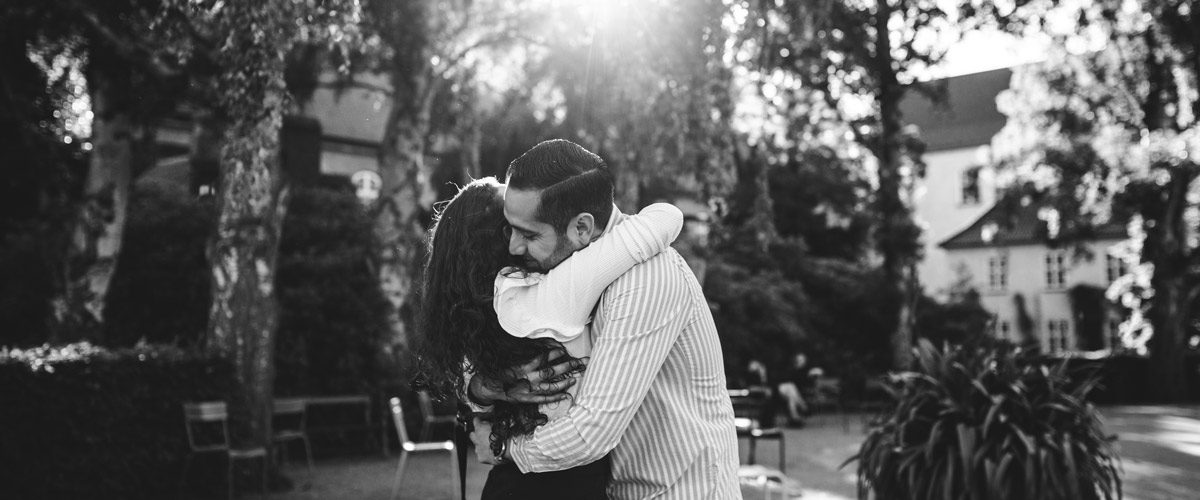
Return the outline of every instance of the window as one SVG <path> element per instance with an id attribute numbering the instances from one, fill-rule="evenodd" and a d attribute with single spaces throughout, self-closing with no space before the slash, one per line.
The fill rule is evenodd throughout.
<path id="1" fill-rule="evenodd" d="M 989 289 L 996 291 L 1002 291 L 1006 289 L 1008 284 L 1008 256 L 1005 254 L 999 254 L 989 257 L 988 266 L 988 281 Z"/>
<path id="2" fill-rule="evenodd" d="M 1047 322 L 1047 339 L 1050 352 L 1060 352 L 1068 349 L 1068 340 L 1070 332 L 1070 328 L 1068 320 L 1062 319 L 1052 319 Z"/>
<path id="3" fill-rule="evenodd" d="M 1127 273 L 1127 268 L 1123 259 L 1110 254 L 1106 256 L 1107 277 L 1109 283 L 1115 282 L 1119 278 Z"/>
<path id="4" fill-rule="evenodd" d="M 979 180 L 981 167 L 977 166 L 973 166 L 966 169 L 961 175 L 961 203 L 964 205 L 978 205 L 980 202 L 980 189 Z"/>
<path id="5" fill-rule="evenodd" d="M 1066 252 L 1061 250 L 1054 250 L 1047 253 L 1046 258 L 1046 284 L 1049 289 L 1061 289 L 1065 287 L 1067 270 L 1066 267 Z"/>

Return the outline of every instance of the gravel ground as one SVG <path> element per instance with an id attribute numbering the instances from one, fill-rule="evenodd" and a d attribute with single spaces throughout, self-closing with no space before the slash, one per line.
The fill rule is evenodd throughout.
<path id="1" fill-rule="evenodd" d="M 1124 493 L 1127 500 L 1200 500 L 1200 407 L 1110 407 L 1102 409 L 1108 430 L 1117 436 L 1124 469 Z M 832 415 L 817 416 L 805 429 L 786 429 L 786 471 L 789 479 L 799 482 L 805 500 L 847 500 L 855 498 L 854 465 L 839 470 L 841 464 L 856 451 L 863 437 L 863 418 L 852 415 L 848 432 L 839 416 Z M 267 496 L 272 500 L 389 500 L 397 458 L 369 457 L 319 460 L 312 476 L 295 460 L 287 473 L 297 484 L 293 491 Z M 453 500 L 451 460 L 447 454 L 426 454 L 411 457 L 399 498 L 406 500 Z M 468 499 L 477 500 L 487 474 L 486 467 L 473 462 L 468 466 Z M 757 463 L 778 468 L 776 443 L 767 441 L 758 444 Z M 762 498 L 762 490 L 747 486 L 743 491 L 746 500 Z M 742 461 L 747 462 L 747 449 L 742 443 Z"/>

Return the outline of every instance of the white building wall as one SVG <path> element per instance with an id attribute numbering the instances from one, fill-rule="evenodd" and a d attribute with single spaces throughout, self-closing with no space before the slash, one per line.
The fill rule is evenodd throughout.
<path id="1" fill-rule="evenodd" d="M 349 88 L 339 91 L 326 87 L 316 89 L 311 100 L 302 108 L 302 114 L 320 119 L 323 135 L 347 138 L 353 138 L 376 143 L 382 140 L 387 117 L 391 109 L 391 100 L 383 91 L 356 87 Z M 387 79 L 381 76 L 357 75 L 356 80 L 380 89 L 385 89 L 389 87 Z M 321 80 L 328 82 L 336 79 L 336 75 L 329 72 L 321 76 Z"/>
<path id="2" fill-rule="evenodd" d="M 1068 327 L 1063 336 L 1066 350 L 1075 349 L 1075 327 L 1067 291 L 1075 285 L 1084 284 L 1106 288 L 1110 285 L 1106 255 L 1111 247 L 1120 240 L 1101 240 L 1089 245 L 1093 254 L 1091 259 L 1072 260 L 1071 251 L 1066 251 L 1066 275 L 1062 286 L 1049 286 L 1047 276 L 1047 255 L 1053 252 L 1064 252 L 1041 245 L 1023 245 L 1019 246 L 952 250 L 945 253 L 950 266 L 959 266 L 968 273 L 970 285 L 980 292 L 982 305 L 996 315 L 997 336 L 1018 341 L 1017 312 L 1013 296 L 1019 293 L 1025 298 L 1026 308 L 1034 323 L 1033 330 L 1046 351 L 1056 344 L 1051 343 L 1049 323 L 1053 321 L 1064 321 Z M 992 287 L 989 278 L 989 260 L 1005 254 L 1008 262 L 1007 286 Z M 1106 330 L 1106 339 L 1112 335 Z M 1001 326 L 1006 323 L 1008 332 Z"/>
<path id="3" fill-rule="evenodd" d="M 987 159 L 987 146 L 982 146 L 932 152 L 925 155 L 926 175 L 918 184 L 914 193 L 914 218 L 923 228 L 924 258 L 918 267 L 918 273 L 922 286 L 927 294 L 939 297 L 958 280 L 958 273 L 945 251 L 938 244 L 963 230 L 986 212 L 996 201 L 994 185 L 990 169 L 982 168 L 980 174 L 978 203 L 964 203 L 962 194 L 964 173 L 970 168 L 986 164 Z"/>

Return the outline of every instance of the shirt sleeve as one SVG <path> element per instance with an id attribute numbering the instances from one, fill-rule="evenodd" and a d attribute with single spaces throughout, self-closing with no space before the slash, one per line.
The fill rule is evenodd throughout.
<path id="1" fill-rule="evenodd" d="M 683 225 L 682 211 L 670 204 L 658 203 L 644 208 L 640 213 L 617 224 L 607 233 L 585 248 L 578 251 L 547 273 L 522 275 L 505 271 L 496 276 L 494 302 L 500 324 L 508 334 L 519 337 L 551 337 L 561 342 L 567 342 L 581 334 L 597 301 L 610 284 L 637 264 L 644 262 L 665 250 L 678 237 Z"/>
<path id="2" fill-rule="evenodd" d="M 688 311 L 694 306 L 682 273 L 668 262 L 656 260 L 636 268 L 616 282 L 601 300 L 605 322 L 595 333 L 595 343 L 586 376 L 582 379 L 573 407 L 563 416 L 552 420 L 529 435 L 514 438 L 510 443 L 509 454 L 522 472 L 542 472 L 565 469 L 589 463 L 603 457 L 619 443 L 641 405 L 690 315 Z"/>

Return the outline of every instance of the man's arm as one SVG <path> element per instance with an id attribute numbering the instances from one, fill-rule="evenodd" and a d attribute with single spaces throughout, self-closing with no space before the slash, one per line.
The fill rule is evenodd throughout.
<path id="1" fill-rule="evenodd" d="M 616 282 L 601 301 L 605 322 L 596 334 L 591 360 L 572 407 L 565 416 L 553 420 L 537 429 L 532 435 L 513 439 L 509 442 L 508 454 L 523 472 L 540 472 L 565 469 L 589 463 L 601 458 L 616 446 L 642 403 L 689 316 L 692 298 L 680 269 L 663 255 L 637 267 Z"/>
<path id="2" fill-rule="evenodd" d="M 643 263 L 667 249 L 681 231 L 683 220 L 682 211 L 667 203 L 657 203 L 644 208 L 639 214 L 626 218 L 594 242 L 570 256 L 554 268 L 536 277 L 511 277 L 502 272 L 496 277 L 494 303 L 498 321 L 505 331 L 516 337 L 540 336 L 550 337 L 565 343 L 586 331 L 587 320 L 604 291 L 616 280 L 638 264 Z"/>

